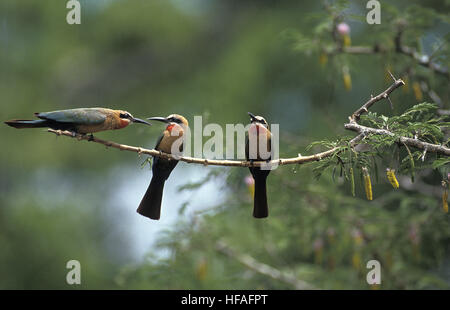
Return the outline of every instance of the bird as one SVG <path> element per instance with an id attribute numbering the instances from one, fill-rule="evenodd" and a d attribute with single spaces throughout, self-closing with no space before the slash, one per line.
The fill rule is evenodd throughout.
<path id="1" fill-rule="evenodd" d="M 156 220 L 160 220 L 161 206 L 165 181 L 166 181 L 177 164 L 179 160 L 171 159 L 166 159 L 159 157 L 154 157 L 152 167 L 152 178 L 147 190 L 139 205 L 137 212 L 142 215 L 151 219 Z M 172 148 L 177 140 L 182 137 L 188 126 L 188 122 L 185 117 L 177 114 L 172 114 L 166 117 L 152 117 L 147 120 L 154 120 L 163 122 L 167 124 L 166 128 L 156 143 L 155 149 L 172 155 Z M 183 143 L 181 142 L 177 151 L 182 151 Z"/>
<path id="2" fill-rule="evenodd" d="M 246 159 L 251 161 L 249 162 L 266 160 L 267 161 L 271 160 L 271 133 L 268 128 L 268 123 L 262 116 L 256 116 L 248 111 L 251 123 L 247 133 L 245 151 Z M 248 167 L 254 180 L 254 199 L 253 216 L 256 218 L 264 218 L 268 217 L 268 208 L 266 188 L 266 181 L 270 171 L 269 169 L 263 169 L 260 167 Z M 265 145 L 259 143 L 260 136 L 267 139 L 266 150 L 262 149 Z M 268 153 L 268 158 L 261 158 L 261 152 Z M 254 141 L 250 146 L 250 140 Z M 252 152 L 248 149 L 252 146 Z M 253 150 L 253 146 L 256 146 L 256 150 Z"/>
<path id="3" fill-rule="evenodd" d="M 150 125 L 150 123 L 141 119 L 133 117 L 129 112 L 120 110 L 115 110 L 104 108 L 78 108 L 72 109 L 35 113 L 33 114 L 39 119 L 33 120 L 29 120 L 15 119 L 3 122 L 12 127 L 20 129 L 27 128 L 50 128 L 56 130 L 66 130 L 70 131 L 74 134 L 91 134 L 91 138 L 93 133 L 107 130 L 120 129 L 124 128 L 131 123 L 138 123 Z"/>

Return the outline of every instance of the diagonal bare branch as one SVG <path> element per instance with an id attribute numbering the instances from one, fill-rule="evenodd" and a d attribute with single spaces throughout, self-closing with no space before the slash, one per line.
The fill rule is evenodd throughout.
<path id="1" fill-rule="evenodd" d="M 371 97 L 371 99 L 367 101 L 364 105 L 354 112 L 350 118 L 351 121 L 357 121 L 363 113 L 367 113 L 369 108 L 374 104 L 379 101 L 383 99 L 387 99 L 392 92 L 399 87 L 405 85 L 404 81 L 401 79 L 395 79 L 393 84 L 387 89 L 378 95 L 374 97 Z"/>
<path id="2" fill-rule="evenodd" d="M 223 241 L 218 241 L 215 246 L 216 250 L 225 255 L 238 261 L 245 266 L 250 269 L 258 273 L 262 274 L 271 278 L 287 284 L 298 290 L 307 290 L 318 289 L 304 280 L 301 280 L 289 273 L 286 273 L 266 264 L 260 262 L 248 255 L 239 253 L 234 250 Z"/>

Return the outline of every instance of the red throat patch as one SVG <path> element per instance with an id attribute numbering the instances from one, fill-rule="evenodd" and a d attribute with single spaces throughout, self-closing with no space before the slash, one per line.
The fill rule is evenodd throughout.
<path id="1" fill-rule="evenodd" d="M 120 118 L 120 122 L 119 124 L 120 128 L 123 128 L 129 125 L 130 123 L 130 121 L 129 120 L 121 119 Z"/>
<path id="2" fill-rule="evenodd" d="M 174 124 L 169 124 L 166 128 L 170 133 L 172 130 L 176 125 Z"/>

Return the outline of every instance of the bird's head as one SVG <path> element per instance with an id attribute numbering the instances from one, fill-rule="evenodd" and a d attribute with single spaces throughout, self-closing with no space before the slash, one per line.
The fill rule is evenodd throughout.
<path id="1" fill-rule="evenodd" d="M 123 128 L 127 126 L 131 123 L 139 123 L 148 125 L 152 125 L 150 123 L 144 120 L 137 118 L 133 117 L 129 112 L 120 110 L 116 110 L 115 113 L 119 118 L 120 119 L 120 123 L 119 124 L 120 128 Z"/>
<path id="2" fill-rule="evenodd" d="M 153 120 L 160 121 L 166 123 L 167 123 L 167 130 L 171 131 L 171 129 L 178 125 L 179 126 L 184 127 L 188 127 L 188 122 L 186 118 L 181 115 L 177 114 L 172 114 L 166 117 L 152 117 L 147 119 L 149 120 Z"/>
<path id="3" fill-rule="evenodd" d="M 248 113 L 250 117 L 250 120 L 252 124 L 259 124 L 266 128 L 268 128 L 268 124 L 266 120 L 261 116 L 256 116 L 253 114 L 249 112 Z"/>

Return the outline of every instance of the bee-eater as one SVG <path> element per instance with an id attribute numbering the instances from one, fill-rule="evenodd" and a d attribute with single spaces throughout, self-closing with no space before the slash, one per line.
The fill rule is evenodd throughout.
<path id="1" fill-rule="evenodd" d="M 246 154 L 246 159 L 252 161 L 269 161 L 271 158 L 270 154 L 271 150 L 271 134 L 268 128 L 268 124 L 264 118 L 260 116 L 256 116 L 249 112 L 251 124 L 248 130 L 248 134 L 246 138 L 246 146 L 245 150 Z M 266 189 L 266 179 L 270 172 L 270 170 L 261 169 L 261 167 L 248 167 L 255 181 L 254 184 L 254 201 L 253 216 L 256 218 L 264 218 L 268 217 L 268 209 Z M 266 139 L 266 146 L 264 143 L 260 145 L 260 139 Z M 268 154 L 261 158 L 262 152 Z M 252 146 L 252 150 L 248 149 Z"/>
<path id="2" fill-rule="evenodd" d="M 141 201 L 137 211 L 140 214 L 154 220 L 159 220 L 160 218 L 161 205 L 164 185 L 170 174 L 179 161 L 172 159 L 165 159 L 158 157 L 154 157 L 153 161 L 152 170 L 153 175 L 149 186 L 144 196 Z M 184 132 L 188 127 L 188 121 L 182 116 L 177 114 L 173 114 L 166 117 L 152 117 L 147 119 L 154 120 L 163 122 L 167 124 L 166 128 L 156 144 L 155 149 L 167 153 L 172 154 L 172 146 L 177 147 L 174 143 L 183 136 Z M 182 151 L 183 143 L 181 142 L 178 149 L 175 151 Z"/>
<path id="3" fill-rule="evenodd" d="M 80 108 L 76 109 L 72 109 L 55 111 L 49 112 L 35 113 L 35 116 L 40 119 L 32 120 L 23 120 L 17 119 L 4 122 L 10 126 L 16 128 L 37 128 L 46 127 L 58 130 L 67 130 L 81 134 L 91 134 L 97 132 L 106 130 L 121 129 L 127 126 L 131 123 L 140 123 L 150 125 L 148 122 L 134 117 L 126 111 L 103 108 Z"/>

